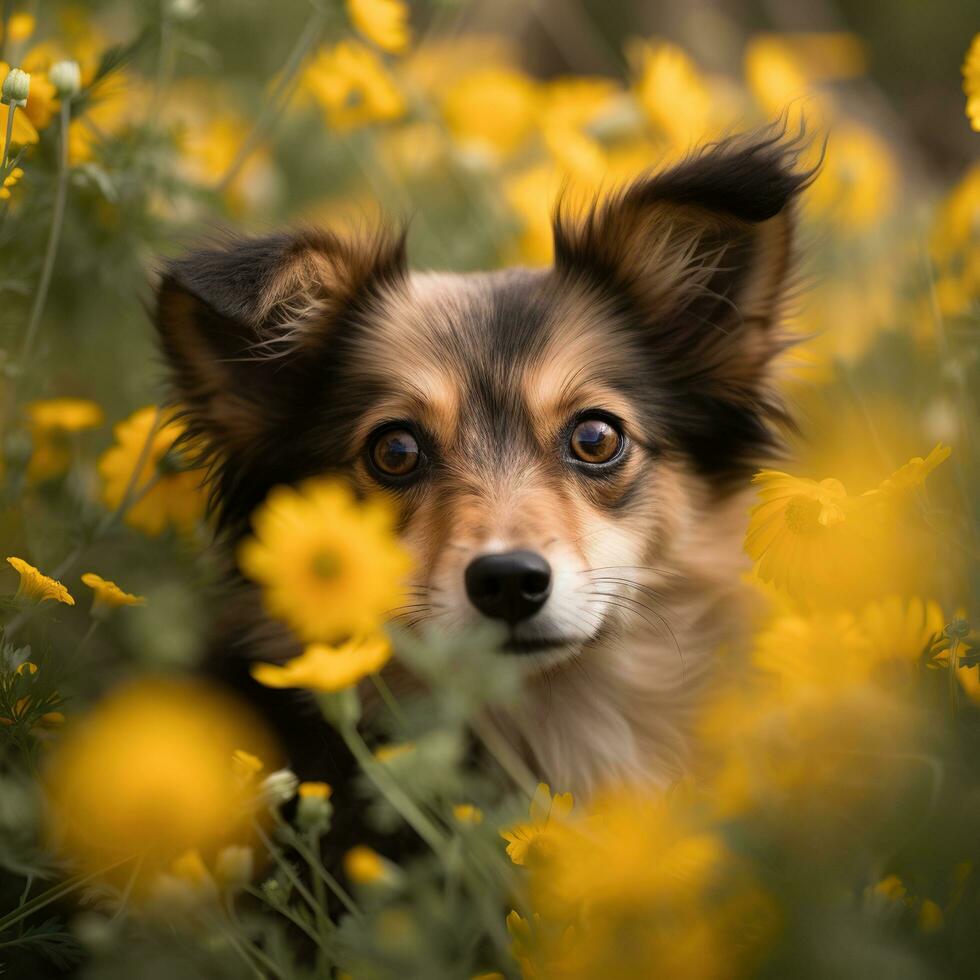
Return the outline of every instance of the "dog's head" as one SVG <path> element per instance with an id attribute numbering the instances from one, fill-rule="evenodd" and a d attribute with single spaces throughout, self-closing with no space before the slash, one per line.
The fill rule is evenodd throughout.
<path id="1" fill-rule="evenodd" d="M 398 503 L 403 539 L 417 559 L 415 592 L 403 617 L 455 627 L 489 618 L 507 624 L 510 649 L 562 657 L 613 627 L 641 570 L 656 568 L 680 513 L 717 506 L 771 448 L 778 405 L 769 388 L 770 363 L 783 344 L 777 325 L 791 267 L 794 198 L 805 183 L 790 146 L 768 138 L 715 145 L 665 173 L 641 180 L 597 204 L 583 220 L 556 215 L 554 267 L 468 275 L 408 272 L 402 237 L 344 240 L 327 233 L 305 233 L 238 242 L 173 261 L 160 285 L 157 324 L 190 423 L 214 457 L 214 494 L 224 526 L 232 537 L 245 531 L 250 513 L 272 486 L 326 473 L 344 474 L 363 494 L 382 491 Z"/>

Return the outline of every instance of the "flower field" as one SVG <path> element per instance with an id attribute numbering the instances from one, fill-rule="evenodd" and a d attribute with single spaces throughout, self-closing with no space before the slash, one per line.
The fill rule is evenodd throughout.
<path id="1" fill-rule="evenodd" d="M 815 29 L 752 18 L 736 3 L 703 10 L 699 28 L 633 26 L 634 4 L 540 4 L 513 23 L 463 0 L 293 0 L 276 5 L 193 1 L 6 3 L 0 4 L 0 785 L 0 974 L 10 977 L 502 978 L 973 977 L 980 975 L 980 593 L 980 25 L 967 6 L 949 5 L 956 55 L 931 54 L 926 112 L 881 60 L 872 27 Z M 413 267 L 459 271 L 551 263 L 554 206 L 583 214 L 597 196 L 727 135 L 775 125 L 813 175 L 800 201 L 801 266 L 777 380 L 794 420 L 787 457 L 754 475 L 745 515 L 744 562 L 731 583 L 751 596 L 751 644 L 720 643 L 708 702 L 697 712 L 698 764 L 667 790 L 609 784 L 589 800 L 541 782 L 490 719 L 520 696 L 523 665 L 494 651 L 490 632 L 442 633 L 389 614 L 418 574 L 401 540 L 394 494 L 360 499 L 333 476 L 276 487 L 260 505 L 234 555 L 216 547 L 207 484 L 221 475 L 170 396 L 148 311 L 163 259 L 232 228 L 256 233 L 305 223 L 343 231 L 406 219 Z M 260 589 L 264 610 L 303 646 L 295 659 L 251 665 L 251 677 L 269 691 L 300 689 L 357 766 L 350 787 L 294 770 L 271 724 L 205 677 L 207 647 L 232 570 Z M 920 21 L 886 24 L 911 50 Z M 396 669 L 418 679 L 407 695 L 389 678 Z M 950 134 L 931 144 L 930 115 Z M 682 657 L 684 624 L 671 624 Z"/>

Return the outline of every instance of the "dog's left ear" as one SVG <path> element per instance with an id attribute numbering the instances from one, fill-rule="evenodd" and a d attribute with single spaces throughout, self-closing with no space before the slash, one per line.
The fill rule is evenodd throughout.
<path id="1" fill-rule="evenodd" d="M 795 199 L 812 175 L 795 169 L 798 150 L 784 140 L 769 136 L 751 141 L 727 141 L 705 149 L 669 171 L 639 181 L 594 207 L 583 220 L 570 219 L 559 210 L 554 226 L 556 271 L 603 293 L 641 327 L 662 378 L 696 390 L 698 396 L 741 405 L 757 399 L 770 360 L 785 345 L 777 328 L 792 269 Z"/>

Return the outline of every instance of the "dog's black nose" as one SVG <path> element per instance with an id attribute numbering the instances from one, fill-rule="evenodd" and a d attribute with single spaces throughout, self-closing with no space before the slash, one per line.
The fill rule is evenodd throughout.
<path id="1" fill-rule="evenodd" d="M 484 555 L 473 560 L 465 570 L 465 584 L 468 596 L 473 605 L 488 617 L 503 620 L 511 625 L 533 616 L 545 603 L 551 591 L 551 568 L 547 561 L 537 553 L 525 550 Z"/>

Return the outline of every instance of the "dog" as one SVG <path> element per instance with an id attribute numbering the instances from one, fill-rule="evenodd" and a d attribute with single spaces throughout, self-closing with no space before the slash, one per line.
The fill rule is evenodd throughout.
<path id="1" fill-rule="evenodd" d="M 495 721 L 540 777 L 584 797 L 613 780 L 665 787 L 689 771 L 696 753 L 693 727 L 721 646 L 737 643 L 742 627 L 742 545 L 750 475 L 778 451 L 787 414 L 774 386 L 778 360 L 788 341 L 781 322 L 794 276 L 796 203 L 812 174 L 799 169 L 800 143 L 772 131 L 713 144 L 594 202 L 584 215 L 559 205 L 554 217 L 554 265 L 465 274 L 408 271 L 404 235 L 387 231 L 348 237 L 312 230 L 223 243 L 174 260 L 162 271 L 155 322 L 190 435 L 204 448 L 222 541 L 230 554 L 249 528 L 249 516 L 273 486 L 323 474 L 341 474 L 363 495 L 382 492 L 396 503 L 401 538 L 416 562 L 411 605 L 396 621 L 460 631 L 490 620 L 506 635 L 500 656 L 523 657 L 528 667 L 521 703 Z M 225 659 L 281 660 L 299 652 L 284 629 L 264 618 L 255 592 L 238 580 L 217 638 Z"/>

